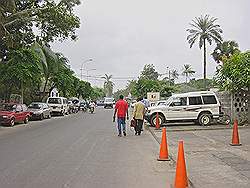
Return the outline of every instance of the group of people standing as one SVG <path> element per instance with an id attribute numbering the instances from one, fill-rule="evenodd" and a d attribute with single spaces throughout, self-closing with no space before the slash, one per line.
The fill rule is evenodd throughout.
<path id="1" fill-rule="evenodd" d="M 126 119 L 129 120 L 128 105 L 128 103 L 124 100 L 124 96 L 122 95 L 120 95 L 119 99 L 116 103 L 115 105 L 115 109 L 113 117 L 113 122 L 115 122 L 116 115 L 117 117 L 118 135 L 120 137 L 121 137 L 123 132 L 124 137 L 125 135 L 126 137 Z M 141 132 L 143 129 L 144 115 L 146 111 L 147 104 L 145 103 L 143 103 L 143 98 L 141 97 L 140 96 L 137 100 L 137 101 L 134 106 L 133 113 L 133 117 L 132 117 L 135 121 L 135 135 L 141 135 Z"/>

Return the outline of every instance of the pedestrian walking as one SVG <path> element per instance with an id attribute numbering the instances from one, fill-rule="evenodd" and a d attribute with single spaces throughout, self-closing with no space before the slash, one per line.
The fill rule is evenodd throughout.
<path id="1" fill-rule="evenodd" d="M 123 95 L 120 95 L 119 99 L 116 103 L 115 105 L 115 109 L 113 117 L 113 122 L 115 122 L 115 118 L 117 114 L 118 135 L 118 136 L 122 137 L 122 132 L 123 130 L 123 135 L 126 136 L 126 116 L 128 120 L 129 119 L 128 112 L 128 104 L 124 99 L 123 101 L 124 97 Z"/>
<path id="2" fill-rule="evenodd" d="M 133 117 L 134 118 L 136 122 L 135 129 L 135 135 L 140 135 L 141 133 L 144 120 L 145 109 L 145 105 L 143 104 L 142 99 L 140 96 L 137 100 L 137 101 L 134 106 Z"/>

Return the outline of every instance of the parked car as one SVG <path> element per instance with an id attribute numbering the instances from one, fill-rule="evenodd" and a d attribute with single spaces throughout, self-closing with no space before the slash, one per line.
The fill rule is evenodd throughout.
<path id="1" fill-rule="evenodd" d="M 115 102 L 114 103 L 114 98 L 109 97 L 105 97 L 104 100 L 104 108 L 113 108 L 113 106 Z"/>
<path id="2" fill-rule="evenodd" d="M 63 115 L 68 114 L 69 109 L 67 101 L 67 99 L 63 97 L 50 97 L 47 99 L 47 103 L 50 108 L 51 108 L 52 114 L 59 114 Z"/>
<path id="3" fill-rule="evenodd" d="M 49 106 L 45 103 L 37 102 L 32 102 L 28 107 L 28 111 L 30 111 L 31 115 L 31 119 L 39 119 L 41 120 L 45 118 L 51 118 L 51 110 Z"/>
<path id="4" fill-rule="evenodd" d="M 201 91 L 199 92 L 193 92 L 178 94 L 173 95 L 167 100 L 166 105 L 162 105 L 151 107 L 148 110 L 145 115 L 146 120 L 148 120 L 152 126 L 155 126 L 156 118 L 158 112 L 160 125 L 166 122 L 175 121 L 194 121 L 202 125 L 209 125 L 214 118 L 218 118 L 220 113 L 220 103 L 215 93 L 208 91 Z"/>
<path id="5" fill-rule="evenodd" d="M 24 122 L 26 125 L 28 122 L 30 117 L 30 113 L 28 110 L 27 106 L 24 104 L 6 103 L 2 103 L 4 104 L 0 104 L 0 124 L 4 125 L 13 126 L 17 122 Z"/>

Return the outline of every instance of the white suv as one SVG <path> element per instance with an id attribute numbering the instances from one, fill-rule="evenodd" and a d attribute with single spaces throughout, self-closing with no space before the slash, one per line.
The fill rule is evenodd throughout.
<path id="1" fill-rule="evenodd" d="M 209 125 L 213 118 L 219 117 L 220 111 L 220 103 L 214 92 L 207 91 L 202 91 L 198 92 L 192 92 L 172 95 L 167 101 L 165 105 L 150 107 L 145 115 L 146 120 L 148 120 L 152 126 L 155 126 L 157 112 L 158 112 L 160 125 L 166 122 L 175 121 L 193 121 L 197 122 L 201 125 Z"/>

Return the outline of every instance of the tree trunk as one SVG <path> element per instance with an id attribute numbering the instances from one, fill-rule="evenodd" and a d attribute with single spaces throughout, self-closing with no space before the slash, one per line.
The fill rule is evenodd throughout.
<path id="1" fill-rule="evenodd" d="M 45 96 L 46 89 L 48 82 L 48 78 L 46 78 L 45 83 L 43 90 L 42 96 L 41 100 L 43 100 Z"/>
<path id="2" fill-rule="evenodd" d="M 206 90 L 207 89 L 206 76 L 206 39 L 204 39 L 203 43 L 204 55 L 203 53 L 204 57 L 204 89 Z"/>

